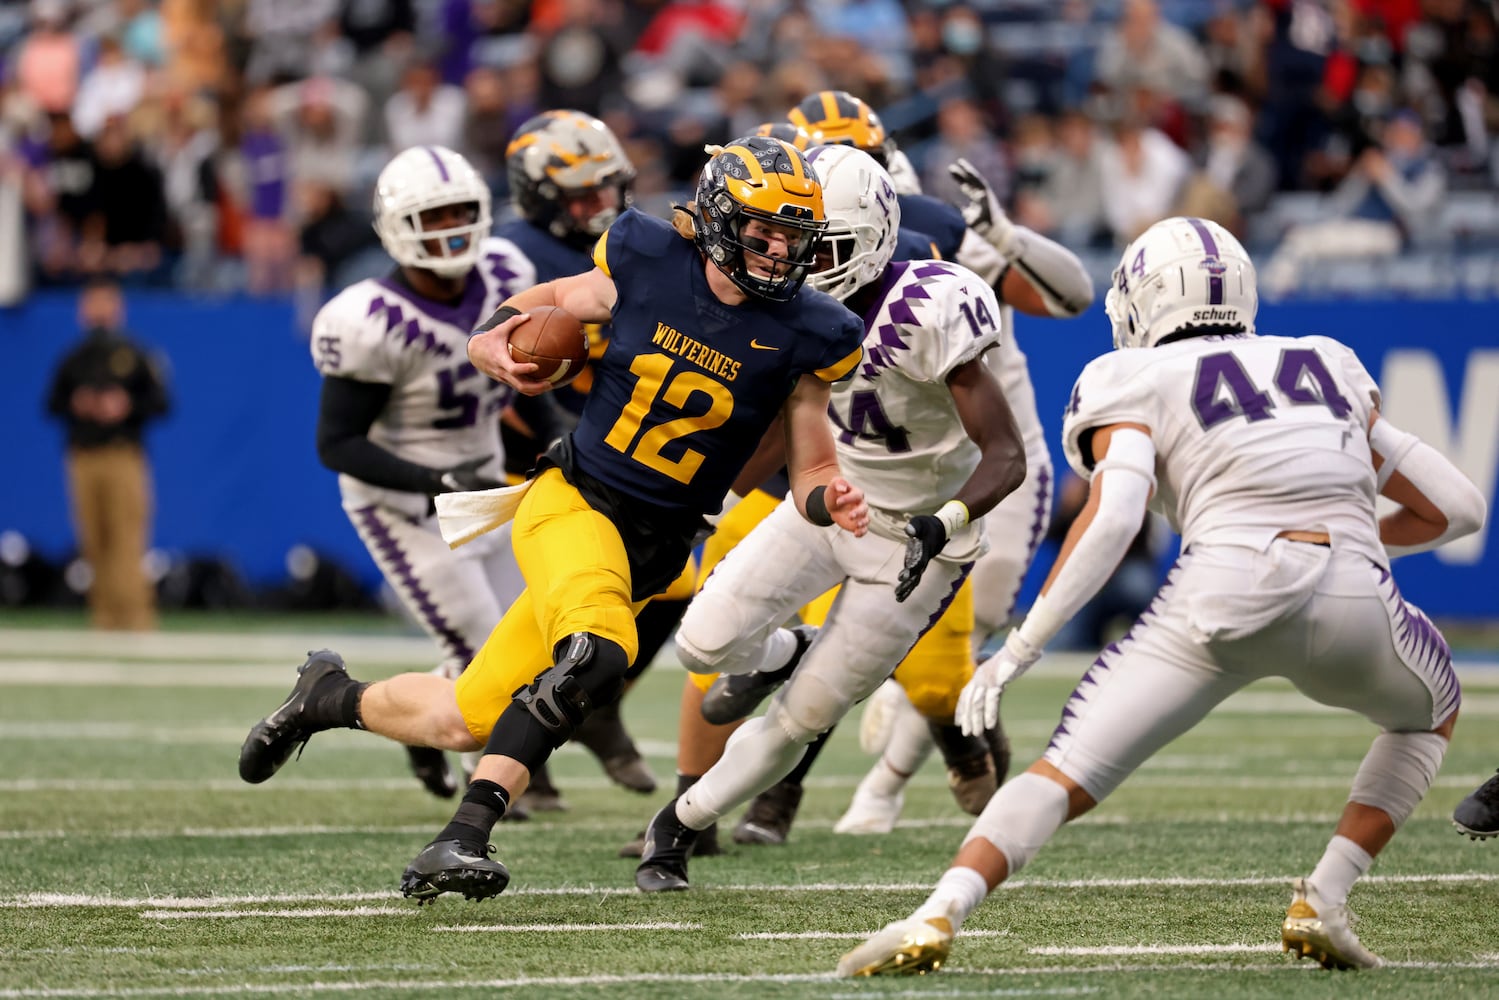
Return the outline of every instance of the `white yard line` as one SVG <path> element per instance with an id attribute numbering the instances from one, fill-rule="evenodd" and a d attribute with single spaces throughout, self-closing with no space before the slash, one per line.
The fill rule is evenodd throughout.
<path id="1" fill-rule="evenodd" d="M 148 661 L 246 659 L 295 667 L 310 649 L 334 648 L 351 663 L 418 664 L 437 661 L 435 644 L 424 635 L 360 635 L 319 631 L 314 618 L 305 632 L 288 633 L 270 632 L 235 633 L 203 632 L 112 633 L 82 630 L 0 628 L 0 648 L 6 656 L 73 661 L 92 659 L 114 660 L 122 657 Z"/>
<path id="2" fill-rule="evenodd" d="M 268 790 L 306 792 L 419 790 L 413 777 L 363 779 L 278 777 L 272 785 L 251 785 L 235 778 L 204 778 L 193 779 L 24 778 L 0 780 L 0 793 L 43 792 L 235 792 L 266 794 Z M 1351 769 L 1347 777 L 1290 774 L 1243 776 L 1140 773 L 1132 776 L 1127 787 L 1252 789 L 1285 788 L 1347 790 L 1353 778 Z M 1438 775 L 1431 787 L 1469 790 L 1490 778 L 1493 771 L 1479 773 Z M 853 789 L 863 775 L 812 775 L 805 784 L 808 788 Z M 564 790 L 594 791 L 617 787 L 603 775 L 567 777 Z M 910 786 L 935 788 L 946 787 L 942 775 L 935 771 L 915 777 Z M 651 741 L 641 741 L 642 752 L 651 757 L 666 757 Z M 371 747 L 388 753 L 393 749 L 383 743 L 369 743 Z M 584 751 L 564 746 L 559 754 L 580 754 Z"/>
<path id="3" fill-rule="evenodd" d="M 232 996 L 399 991 L 429 994 L 468 989 L 532 989 L 549 986 L 558 987 L 661 986 L 707 984 L 769 983 L 784 984 L 837 982 L 832 973 L 776 974 L 762 972 L 753 974 L 704 973 L 698 974 L 605 974 L 582 976 L 526 977 L 481 980 L 365 981 L 180 986 L 92 989 L 45 988 L 0 990 L 0 1000 L 95 1000 L 163 996 Z M 960 989 L 964 979 L 975 976 L 1070 976 L 1131 973 L 1223 972 L 1227 967 L 1237 971 L 1276 972 L 1305 975 L 1305 969 L 1290 961 L 1226 965 L 1222 963 L 1140 964 L 1119 963 L 1089 966 L 1052 966 L 981 969 L 945 967 L 938 982 L 951 982 Z M 1496 966 L 1480 963 L 1451 962 L 1391 963 L 1386 967 L 1437 970 L 1467 969 L 1486 970 Z M 1068 995 L 1090 992 L 1085 988 L 982 991 L 985 996 Z M 933 991 L 878 995 L 917 996 L 971 995 L 966 991 L 948 993 L 938 988 Z M 840 995 L 848 997 L 873 995 L 862 992 Z"/>
<path id="4" fill-rule="evenodd" d="M 748 932 L 735 935 L 736 939 L 747 940 L 865 940 L 875 931 L 857 932 L 815 931 L 791 932 Z M 978 929 L 962 931 L 963 938 L 994 938 L 1010 936 L 1010 930 L 985 930 Z"/>
<path id="5" fill-rule="evenodd" d="M 701 923 L 665 922 L 643 922 L 638 923 L 588 924 L 550 924 L 468 925 L 442 926 L 430 928 L 434 932 L 463 933 L 501 933 L 518 932 L 541 933 L 564 933 L 610 931 L 696 931 L 704 929 Z"/>
<path id="6" fill-rule="evenodd" d="M 294 826 L 149 828 L 81 831 L 60 829 L 0 830 L 0 842 L 82 838 L 121 841 L 173 838 L 198 839 L 243 839 L 248 838 L 382 836 L 424 836 L 433 833 L 432 824 L 384 826 L 376 824 L 354 825 L 330 825 L 311 824 Z M 1167 818 L 1152 816 L 1137 818 L 1122 814 L 1088 815 L 1072 824 L 1093 827 L 1126 827 L 1138 825 L 1166 828 L 1176 825 L 1231 822 L 1275 826 L 1301 826 L 1336 822 L 1340 813 L 1237 814 L 1223 809 L 1197 813 L 1176 813 Z M 618 821 L 532 821 L 504 828 L 508 835 L 568 833 L 620 833 Z M 938 829 L 968 830 L 974 819 L 965 815 L 902 820 L 897 823 L 897 830 Z M 831 830 L 837 821 L 831 818 L 799 819 L 797 829 L 822 831 Z M 1451 824 L 1444 814 L 1414 817 L 1409 823 Z"/>
<path id="7" fill-rule="evenodd" d="M 1179 945 L 1077 946 L 1048 946 L 1027 948 L 1027 954 L 1047 956 L 1117 956 L 1140 955 L 1199 955 L 1272 952 L 1278 951 L 1278 944 L 1267 942 L 1258 944 L 1246 943 Z"/>
<path id="8" fill-rule="evenodd" d="M 298 904 L 391 901 L 395 891 L 374 892 L 333 894 L 287 894 L 193 897 L 122 897 L 102 895 L 53 893 L 27 893 L 0 898 L 0 909 L 88 908 L 161 909 L 190 909 L 205 910 L 269 904 Z M 1172 887 L 1288 887 L 1294 876 L 1288 876 L 1231 878 L 1155 877 L 1054 880 L 1050 879 L 1018 879 L 1002 884 L 1003 890 L 1110 889 Z M 699 891 L 783 893 L 826 892 L 872 893 L 929 891 L 929 882 L 894 883 L 713 884 L 702 884 Z M 1453 873 L 1365 876 L 1359 884 L 1417 885 L 1422 884 L 1485 884 L 1499 882 L 1499 873 L 1469 872 Z M 517 888 L 507 891 L 506 896 L 590 896 L 637 895 L 637 888 L 617 886 L 576 886 L 564 887 Z"/>
<path id="9" fill-rule="evenodd" d="M 279 918 L 366 917 L 408 917 L 417 915 L 417 911 L 409 907 L 379 907 L 362 906 L 350 908 L 273 909 L 269 910 L 243 909 L 192 910 L 176 909 L 145 910 L 140 915 L 141 919 L 154 920 L 180 919 L 184 920 L 203 919 Z"/>

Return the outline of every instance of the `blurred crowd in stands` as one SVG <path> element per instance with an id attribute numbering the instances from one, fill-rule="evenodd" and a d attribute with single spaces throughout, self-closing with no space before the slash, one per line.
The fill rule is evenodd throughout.
<path id="1" fill-rule="evenodd" d="M 468 155 L 505 199 L 504 153 L 511 130 L 541 108 L 574 107 L 603 117 L 623 139 L 639 171 L 634 200 L 651 212 L 687 195 L 708 144 L 776 119 L 814 90 L 844 88 L 873 104 L 934 195 L 951 195 L 945 164 L 963 155 L 987 173 L 1017 220 L 1104 261 L 1153 221 L 1179 211 L 1218 219 L 1267 255 L 1269 282 L 1288 281 L 1319 254 L 1387 255 L 1425 246 L 1498 248 L 1499 2 L 1482 0 L 534 0 L 0 0 L 0 227 L 23 233 L 31 285 L 72 284 L 96 275 L 198 292 L 283 293 L 338 285 L 386 267 L 369 224 L 369 189 L 387 157 L 412 144 L 443 144 Z"/>

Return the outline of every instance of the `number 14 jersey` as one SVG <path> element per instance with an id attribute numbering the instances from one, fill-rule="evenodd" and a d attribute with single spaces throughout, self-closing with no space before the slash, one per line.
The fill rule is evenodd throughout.
<path id="1" fill-rule="evenodd" d="M 1316 336 L 1294 338 L 1237 334 L 1191 338 L 1159 347 L 1117 350 L 1091 361 L 1076 382 L 1066 410 L 1063 437 L 1067 460 L 1081 476 L 1092 476 L 1091 431 L 1124 421 L 1149 427 L 1156 451 L 1157 488 L 1151 503 L 1182 536 L 1184 543 L 1239 545 L 1263 552 L 1283 529 L 1327 531 L 1335 548 L 1360 552 L 1382 567 L 1389 561 L 1379 540 L 1375 509 L 1375 477 L 1367 435 L 1370 413 L 1379 406 L 1379 390 L 1352 350 L 1331 338 Z"/>

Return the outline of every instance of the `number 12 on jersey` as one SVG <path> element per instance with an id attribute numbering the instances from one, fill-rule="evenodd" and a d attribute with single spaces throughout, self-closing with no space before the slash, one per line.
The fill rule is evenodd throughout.
<path id="1" fill-rule="evenodd" d="M 637 355 L 629 369 L 638 379 L 630 399 L 604 439 L 606 444 L 655 471 L 684 484 L 689 483 L 704 460 L 704 454 L 686 447 L 680 458 L 672 459 L 660 454 L 667 444 L 697 431 L 715 428 L 726 422 L 733 411 L 733 398 L 727 387 L 698 372 L 684 371 L 669 379 L 673 362 L 670 356 L 659 353 Z M 641 432 L 642 425 L 658 400 L 681 411 L 696 392 L 706 395 L 711 403 L 703 414 L 677 417 L 663 421 Z"/>

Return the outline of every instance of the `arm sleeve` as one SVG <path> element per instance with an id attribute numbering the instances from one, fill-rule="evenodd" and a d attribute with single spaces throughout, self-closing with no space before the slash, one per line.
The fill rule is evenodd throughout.
<path id="1" fill-rule="evenodd" d="M 392 390 L 389 384 L 356 381 L 348 378 L 329 376 L 323 379 L 317 430 L 318 455 L 326 467 L 374 486 L 414 493 L 434 493 L 442 489 L 438 471 L 403 460 L 368 439 L 368 431 L 387 403 Z"/>
<path id="2" fill-rule="evenodd" d="M 844 309 L 846 317 L 842 322 L 839 334 L 826 343 L 820 355 L 814 363 L 814 374 L 824 382 L 835 383 L 851 376 L 863 357 L 863 340 L 865 332 L 862 321 Z"/>
<path id="3" fill-rule="evenodd" d="M 1091 490 L 1100 492 L 1093 515 L 1044 596 L 1037 598 L 1018 630 L 1022 638 L 1039 650 L 1104 586 L 1120 564 L 1143 523 L 1154 482 L 1155 451 L 1150 436 L 1129 428 L 1114 431 L 1107 455 L 1098 463 Z"/>

